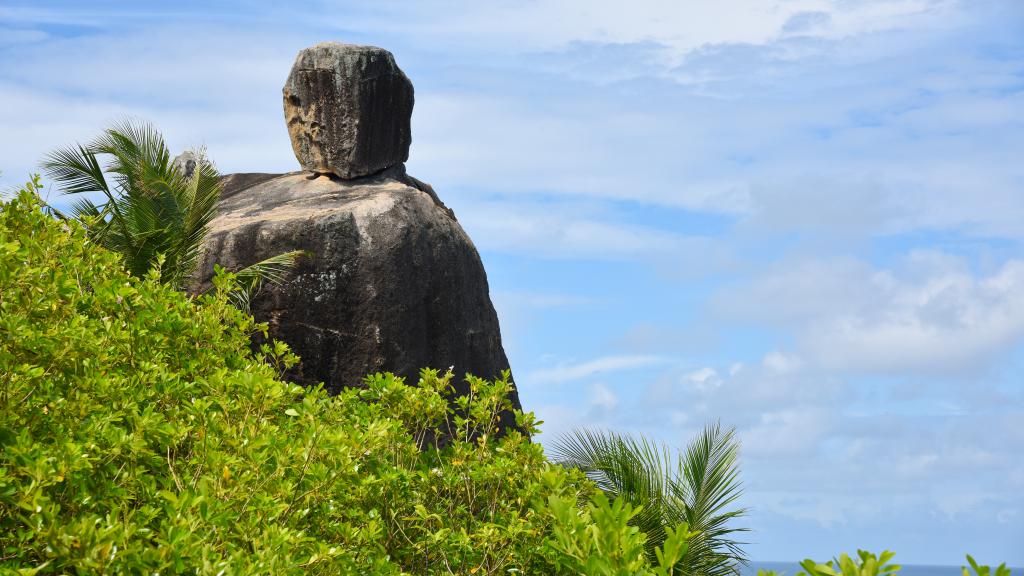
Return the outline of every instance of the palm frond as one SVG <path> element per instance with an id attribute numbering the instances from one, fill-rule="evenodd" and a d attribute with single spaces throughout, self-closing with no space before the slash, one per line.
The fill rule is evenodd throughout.
<path id="1" fill-rule="evenodd" d="M 180 178 L 183 184 L 179 190 L 179 204 L 185 208 L 181 214 L 181 230 L 179 236 L 179 259 L 182 268 L 192 271 L 197 266 L 201 248 L 205 241 L 210 224 L 217 214 L 217 208 L 221 193 L 220 177 L 214 165 L 206 158 L 205 153 L 200 151 L 197 155 L 197 161 L 191 175 L 187 178 L 174 167 L 174 178 Z"/>
<path id="2" fill-rule="evenodd" d="M 97 205 L 88 198 L 77 198 L 71 202 L 70 211 L 70 217 L 76 219 L 80 219 L 90 218 L 94 220 L 103 220 L 109 213 L 106 205 Z"/>
<path id="3" fill-rule="evenodd" d="M 124 119 L 113 125 L 88 144 L 55 151 L 46 157 L 43 166 L 65 194 L 100 192 L 107 198 L 104 204 L 96 205 L 86 200 L 75 203 L 74 216 L 88 226 L 90 235 L 105 247 L 120 254 L 126 267 L 134 275 L 141 276 L 158 268 L 161 281 L 182 289 L 188 285 L 196 268 L 211 223 L 216 216 L 221 193 L 220 176 L 203 149 L 191 151 L 196 159 L 196 166 L 187 176 L 172 160 L 169 149 L 160 133 L 152 124 Z M 281 283 L 303 253 L 294 251 L 272 257 L 236 272 L 238 288 L 233 298 L 244 308 L 265 283 Z"/>
<path id="4" fill-rule="evenodd" d="M 691 442 L 683 453 L 674 455 L 666 446 L 638 437 L 603 431 L 575 430 L 558 438 L 549 448 L 550 456 L 562 465 L 581 470 L 610 498 L 622 498 L 634 506 L 642 506 L 641 512 L 631 522 L 647 535 L 647 550 L 650 557 L 666 538 L 665 528 L 685 522 L 696 532 L 682 566 L 682 573 L 721 576 L 736 573 L 745 559 L 740 543 L 733 540 L 731 535 L 744 529 L 732 527 L 731 521 L 744 515 L 745 509 L 728 509 L 740 495 L 738 468 L 738 443 L 733 430 L 723 431 L 718 423 L 708 426 Z"/>
<path id="5" fill-rule="evenodd" d="M 236 288 L 230 295 L 236 306 L 245 311 L 249 311 L 251 301 L 259 292 L 265 284 L 277 285 L 285 281 L 288 273 L 295 268 L 300 258 L 308 254 L 304 251 L 299 250 L 283 253 L 253 264 L 235 272 Z"/>
<path id="6" fill-rule="evenodd" d="M 664 498 L 668 491 L 669 470 L 671 455 L 665 447 L 653 443 L 644 438 L 637 438 L 612 432 L 579 429 L 562 436 L 549 449 L 554 460 L 569 467 L 581 470 L 610 498 L 622 498 L 632 505 L 642 507 L 640 512 L 631 522 L 647 535 L 646 544 L 650 554 L 661 545 L 666 536 L 665 527 L 674 525 L 668 517 L 673 515 L 671 508 Z"/>
<path id="7" fill-rule="evenodd" d="M 101 167 L 94 149 L 78 145 L 68 148 L 58 149 L 48 154 L 41 163 L 46 175 L 58 183 L 61 193 L 67 195 L 94 193 L 102 193 L 106 199 L 106 203 L 102 205 L 102 211 L 109 216 L 111 222 L 90 228 L 91 236 L 102 245 L 106 244 L 102 236 L 114 228 L 124 236 L 126 223 L 117 201 L 117 196 L 110 186 Z"/>
<path id="8" fill-rule="evenodd" d="M 48 177 L 57 182 L 61 187 L 62 194 L 74 194 L 100 192 L 104 194 L 109 200 L 113 200 L 110 188 L 106 180 L 103 170 L 98 161 L 95 152 L 80 145 L 73 147 L 54 150 L 45 156 L 41 165 Z"/>
<path id="9" fill-rule="evenodd" d="M 718 422 L 705 427 L 699 435 L 690 442 L 679 462 L 678 482 L 673 485 L 674 496 L 684 502 L 687 521 L 692 529 L 699 533 L 690 547 L 694 550 L 687 563 L 689 572 L 719 576 L 738 572 L 738 564 L 746 562 L 741 546 L 733 537 L 746 529 L 732 527 L 729 522 L 747 513 L 745 509 L 729 509 L 742 494 L 739 478 L 738 460 L 739 446 L 734 429 L 723 430 Z"/>
<path id="10" fill-rule="evenodd" d="M 151 123 L 126 120 L 117 122 L 98 137 L 89 147 L 101 154 L 109 155 L 110 161 L 106 167 L 107 171 L 117 175 L 125 194 L 150 192 L 143 184 L 148 181 L 169 181 L 172 174 L 170 151 L 159 131 Z"/>
<path id="11" fill-rule="evenodd" d="M 248 266 L 235 272 L 236 277 L 242 285 L 257 287 L 266 284 L 280 284 L 284 282 L 288 273 L 294 268 L 301 257 L 308 254 L 304 251 L 296 250 L 274 256 Z"/>

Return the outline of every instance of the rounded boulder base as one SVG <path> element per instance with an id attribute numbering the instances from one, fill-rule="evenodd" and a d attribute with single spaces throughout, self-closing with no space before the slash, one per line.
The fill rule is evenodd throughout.
<path id="1" fill-rule="evenodd" d="M 365 374 L 390 371 L 415 385 L 421 368 L 454 369 L 456 393 L 468 392 L 462 376 L 467 373 L 492 380 L 509 368 L 483 264 L 470 238 L 428 185 L 405 174 L 403 164 L 374 176 L 351 181 L 308 174 L 237 174 L 224 177 L 219 215 L 212 223 L 196 279 L 207 286 L 216 262 L 231 271 L 283 252 L 302 249 L 312 256 L 303 258 L 284 284 L 266 287 L 251 303 L 256 320 L 268 322 L 270 337 L 284 341 L 302 358 L 288 378 L 302 384 L 324 383 L 331 392 L 361 384 Z M 501 415 L 502 429 L 515 425 L 511 412 Z M 516 390 L 509 397 L 516 409 L 522 408 Z"/>
<path id="2" fill-rule="evenodd" d="M 382 48 L 327 42 L 304 49 L 298 55 L 283 89 L 283 100 L 286 123 L 295 155 L 304 170 L 320 174 L 332 174 L 343 179 L 352 179 L 373 174 L 407 161 L 411 142 L 411 116 L 414 103 L 414 86 L 397 65 L 392 54 Z"/>

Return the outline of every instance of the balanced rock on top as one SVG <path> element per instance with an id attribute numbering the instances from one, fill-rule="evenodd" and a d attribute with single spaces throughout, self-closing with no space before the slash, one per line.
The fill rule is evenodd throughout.
<path id="1" fill-rule="evenodd" d="M 370 175 L 408 160 L 411 137 L 410 121 L 414 100 L 413 84 L 398 67 L 389 51 L 377 47 L 325 42 L 302 50 L 298 55 L 283 89 L 284 113 L 293 149 L 303 170 L 321 174 L 332 174 L 344 180 Z"/>

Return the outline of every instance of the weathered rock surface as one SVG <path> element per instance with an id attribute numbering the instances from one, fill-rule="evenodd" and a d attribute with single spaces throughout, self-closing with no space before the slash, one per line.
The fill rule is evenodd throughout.
<path id="1" fill-rule="evenodd" d="M 256 318 L 269 323 L 271 335 L 289 344 L 302 360 L 291 377 L 301 383 L 324 382 L 329 391 L 359 384 L 368 372 L 391 371 L 415 383 L 420 367 L 432 367 L 491 378 L 510 367 L 502 347 L 497 316 L 491 303 L 485 271 L 475 247 L 460 225 L 427 185 L 407 175 L 402 164 L 375 176 L 356 180 L 343 180 L 301 172 L 286 174 L 234 174 L 225 177 L 219 215 L 213 222 L 198 273 L 208 280 L 215 261 L 231 270 L 289 250 L 307 250 L 313 257 L 304 259 L 285 285 L 267 288 L 251 303 Z M 519 408 L 518 396 L 513 394 L 512 401 Z"/>
<path id="2" fill-rule="evenodd" d="M 407 161 L 411 142 L 410 120 L 414 101 L 413 84 L 398 67 L 391 52 L 380 48 L 328 42 L 315 45 L 299 53 L 283 89 L 285 118 L 295 155 L 304 170 L 350 179 L 372 174 Z"/>

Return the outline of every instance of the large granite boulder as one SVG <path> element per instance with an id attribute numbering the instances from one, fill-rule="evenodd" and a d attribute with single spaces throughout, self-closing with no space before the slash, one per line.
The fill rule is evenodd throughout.
<path id="1" fill-rule="evenodd" d="M 302 50 L 298 55 L 283 89 L 285 118 L 295 154 L 303 169 L 315 173 L 328 173 L 346 179 L 369 175 L 404 162 L 408 159 L 411 136 L 410 122 L 414 99 L 413 84 L 398 67 L 391 53 L 381 48 L 328 42 Z"/>
<path id="2" fill-rule="evenodd" d="M 232 270 L 290 250 L 306 250 L 313 255 L 302 261 L 286 284 L 266 288 L 252 303 L 255 318 L 269 323 L 271 335 L 288 343 L 302 360 L 291 377 L 301 383 L 323 382 L 330 391 L 358 384 L 367 373 L 387 370 L 415 382 L 420 368 L 431 367 L 492 378 L 509 367 L 501 342 L 498 320 L 490 299 L 485 271 L 472 241 L 428 185 L 407 175 L 402 164 L 374 176 L 350 181 L 304 172 L 285 174 L 238 174 L 226 176 L 218 218 L 213 221 L 198 273 L 208 280 L 216 262 Z M 513 394 L 512 401 L 519 408 L 518 396 Z"/>
<path id="3" fill-rule="evenodd" d="M 372 47 L 325 43 L 301 51 L 284 87 L 285 116 L 293 148 L 304 171 L 286 174 L 238 173 L 224 177 L 218 217 L 214 220 L 199 264 L 197 283 L 209 283 L 215 262 L 233 270 L 285 252 L 301 249 L 309 253 L 285 284 L 268 287 L 250 303 L 256 319 L 268 322 L 271 337 L 286 342 L 302 359 L 289 378 L 308 385 L 323 382 L 329 391 L 359 385 L 366 374 L 389 371 L 416 382 L 420 368 L 429 367 L 493 379 L 509 367 L 482 263 L 472 242 L 430 186 L 406 174 L 404 163 L 409 151 L 413 88 L 388 51 Z M 500 426 L 515 425 L 511 413 L 505 413 Z M 516 408 L 521 407 L 516 391 L 510 399 Z M 466 393 L 461 380 L 455 392 Z"/>

